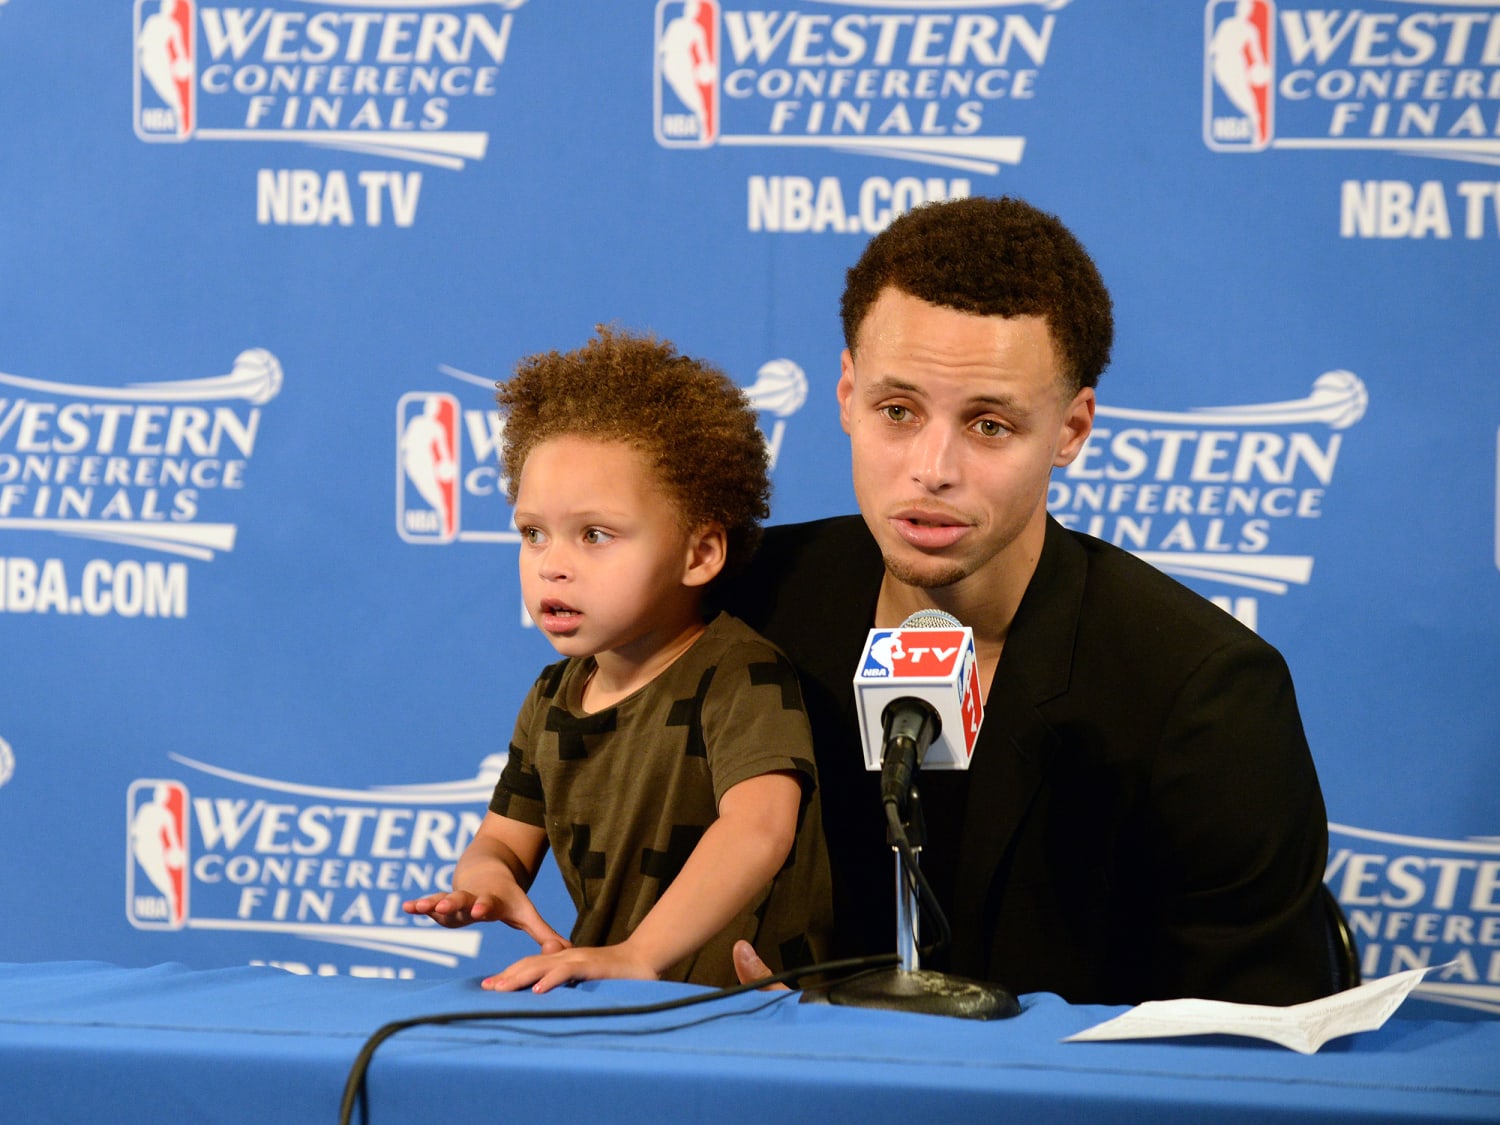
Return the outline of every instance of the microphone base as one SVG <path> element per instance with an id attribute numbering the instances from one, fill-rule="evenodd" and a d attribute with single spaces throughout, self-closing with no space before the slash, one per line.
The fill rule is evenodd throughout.
<path id="1" fill-rule="evenodd" d="M 977 1020 L 1005 1019 L 1019 1015 L 1021 1008 L 1014 995 L 1000 986 L 929 970 L 905 970 L 897 968 L 871 971 L 831 985 L 805 992 L 801 1002 L 902 1011 Z"/>

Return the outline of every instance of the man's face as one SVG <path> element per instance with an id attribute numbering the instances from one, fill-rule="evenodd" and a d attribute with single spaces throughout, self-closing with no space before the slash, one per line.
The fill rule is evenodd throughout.
<path id="1" fill-rule="evenodd" d="M 1092 427 L 1094 396 L 1090 388 L 1068 396 L 1060 374 L 1061 365 L 1044 318 L 981 316 L 933 305 L 888 286 L 877 299 L 859 329 L 855 350 L 843 352 L 838 390 L 842 425 L 851 440 L 854 490 L 862 514 L 882 551 L 890 576 L 907 585 L 928 589 L 1016 575 L 1028 580 L 1044 535 L 1046 491 L 1051 469 L 1072 462 Z"/>

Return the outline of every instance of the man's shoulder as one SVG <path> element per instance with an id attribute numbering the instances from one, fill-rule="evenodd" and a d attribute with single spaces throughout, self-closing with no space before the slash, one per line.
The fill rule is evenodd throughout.
<path id="1" fill-rule="evenodd" d="M 1271 648 L 1270 644 L 1226 610 L 1147 561 L 1122 548 L 1080 532 L 1064 529 L 1067 543 L 1082 555 L 1085 573 L 1081 609 L 1084 626 L 1139 638 L 1158 651 L 1164 647 L 1200 653 L 1227 645 Z"/>
<path id="2" fill-rule="evenodd" d="M 756 552 L 738 572 L 710 593 L 711 608 L 726 610 L 761 630 L 776 613 L 803 612 L 830 600 L 830 593 L 846 582 L 859 585 L 868 578 L 876 587 L 884 567 L 879 552 L 860 516 L 841 516 L 806 522 L 778 525 L 766 528 Z"/>
<path id="3" fill-rule="evenodd" d="M 782 566 L 792 562 L 826 559 L 845 559 L 867 553 L 874 549 L 874 543 L 862 518 L 857 515 L 844 515 L 803 522 L 771 526 L 765 529 L 760 547 L 750 563 L 751 567 Z"/>
<path id="4" fill-rule="evenodd" d="M 710 594 L 710 609 L 728 611 L 776 643 L 805 677 L 847 683 L 861 643 L 871 623 L 884 569 L 881 553 L 860 516 L 846 516 L 767 528 L 761 547 L 742 570 Z"/>

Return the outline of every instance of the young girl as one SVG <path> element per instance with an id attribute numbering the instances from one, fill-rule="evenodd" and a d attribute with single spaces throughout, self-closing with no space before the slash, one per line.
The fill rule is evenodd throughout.
<path id="1" fill-rule="evenodd" d="M 545 668 L 521 709 L 509 758 L 481 827 L 455 868 L 453 890 L 404 904 L 448 927 L 498 919 L 531 935 L 542 949 L 483 982 L 487 988 L 545 990 L 570 980 L 622 977 L 733 984 L 731 945 L 746 938 L 775 970 L 820 960 L 831 928 L 830 888 L 809 730 L 794 672 L 780 652 L 734 617 L 702 618 L 704 589 L 753 550 L 769 492 L 764 443 L 742 393 L 722 372 L 677 354 L 669 343 L 602 329 L 581 350 L 528 357 L 497 395 L 506 420 L 503 456 L 521 544 L 521 587 L 528 612 L 565 660 Z M 569 941 L 546 924 L 525 893 L 550 845 L 578 913 Z"/>

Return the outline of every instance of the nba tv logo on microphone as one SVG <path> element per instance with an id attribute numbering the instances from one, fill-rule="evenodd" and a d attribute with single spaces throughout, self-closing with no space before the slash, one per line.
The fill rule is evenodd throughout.
<path id="1" fill-rule="evenodd" d="M 921 698 L 936 710 L 942 727 L 921 764 L 924 769 L 968 769 L 984 713 L 972 630 L 967 628 L 905 628 L 871 630 L 853 683 L 865 739 L 866 767 L 873 770 L 881 768 L 880 751 L 883 741 L 883 714 L 888 704 L 905 697 Z"/>

